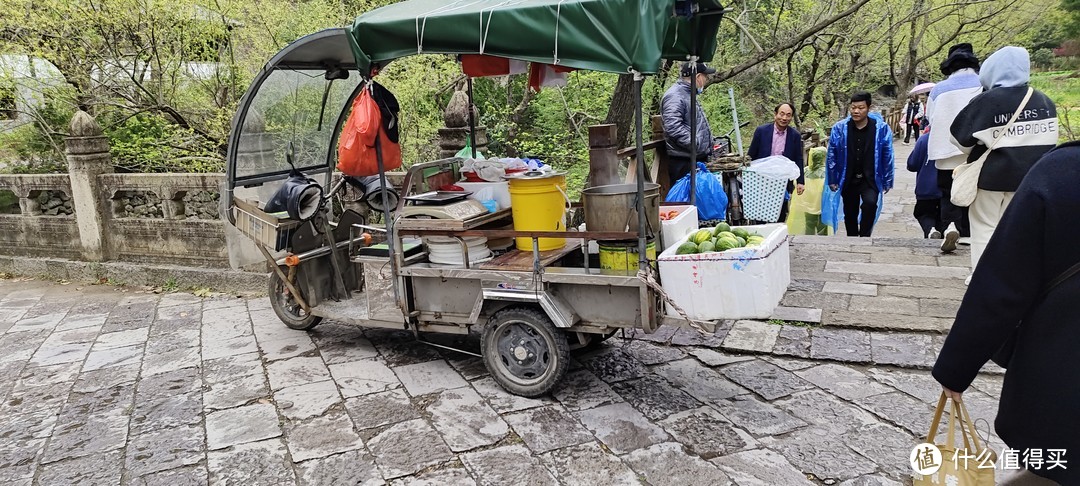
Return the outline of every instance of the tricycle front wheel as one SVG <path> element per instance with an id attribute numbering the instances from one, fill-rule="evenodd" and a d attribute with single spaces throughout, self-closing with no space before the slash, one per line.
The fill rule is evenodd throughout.
<path id="1" fill-rule="evenodd" d="M 517 307 L 503 310 L 493 316 L 484 330 L 482 340 L 482 352 L 485 365 L 496 381 L 509 392 L 526 397 L 536 397 L 548 393 L 566 374 L 569 358 L 569 347 L 564 333 L 556 328 L 549 318 L 536 309 Z"/>
<path id="2" fill-rule="evenodd" d="M 297 330 L 310 330 L 321 322 L 322 317 L 305 312 L 276 272 L 271 272 L 269 286 L 269 295 L 272 308 L 281 321 L 289 328 Z"/>

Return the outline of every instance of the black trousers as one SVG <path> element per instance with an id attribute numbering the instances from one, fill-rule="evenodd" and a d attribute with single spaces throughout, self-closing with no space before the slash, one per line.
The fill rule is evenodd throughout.
<path id="1" fill-rule="evenodd" d="M 871 236 L 877 213 L 877 204 L 878 192 L 873 183 L 864 178 L 854 178 L 846 181 L 841 193 L 843 203 L 844 219 L 846 230 L 848 236 L 870 237 Z M 860 219 L 860 209 L 862 217 Z"/>
<path id="2" fill-rule="evenodd" d="M 667 167 L 670 184 L 674 185 L 677 181 L 689 173 L 692 166 L 690 159 L 687 157 L 669 157 Z"/>
<path id="3" fill-rule="evenodd" d="M 795 185 L 792 181 L 788 181 L 786 191 L 777 222 L 783 223 L 787 221 L 786 220 L 789 214 L 791 198 L 794 195 Z"/>
<path id="4" fill-rule="evenodd" d="M 912 134 L 913 134 L 916 142 L 919 136 L 919 132 L 920 128 L 918 124 L 908 123 L 906 129 L 904 143 L 908 143 Z"/>
<path id="5" fill-rule="evenodd" d="M 940 201 L 941 224 L 946 228 L 951 224 L 955 224 L 957 229 L 962 237 L 970 237 L 970 228 L 968 220 L 968 208 L 954 205 L 950 201 L 953 170 L 938 170 L 938 187 L 942 194 Z"/>
<path id="6" fill-rule="evenodd" d="M 913 213 L 921 227 L 925 239 L 935 229 L 943 233 L 947 227 L 941 221 L 941 199 L 924 199 L 917 200 Z"/>

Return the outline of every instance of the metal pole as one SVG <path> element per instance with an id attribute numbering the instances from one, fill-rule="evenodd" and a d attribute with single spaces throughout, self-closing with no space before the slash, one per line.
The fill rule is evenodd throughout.
<path id="1" fill-rule="evenodd" d="M 736 143 L 739 156 L 743 155 L 743 147 L 742 143 L 740 126 L 738 118 L 736 105 L 733 88 L 729 88 L 729 94 L 732 111 L 732 116 L 735 129 Z"/>
<path id="2" fill-rule="evenodd" d="M 644 77 L 641 73 L 634 71 L 634 93 L 636 109 L 635 114 L 637 175 L 636 180 L 637 189 L 636 208 L 638 215 L 638 225 L 639 270 L 646 270 L 648 264 L 646 251 L 647 243 L 646 238 L 647 224 L 644 200 L 644 180 L 645 170 L 643 140 L 642 88 Z"/>
<path id="3" fill-rule="evenodd" d="M 474 118 L 474 108 L 473 85 L 471 77 L 467 77 L 468 113 L 467 112 L 469 127 L 469 138 L 472 156 L 475 159 L 477 155 L 476 138 L 475 134 L 476 126 L 476 122 Z"/>
<path id="4" fill-rule="evenodd" d="M 697 153 L 697 87 L 696 83 L 697 69 L 697 56 L 690 56 L 691 73 L 690 82 L 691 93 L 690 100 L 690 189 L 689 205 L 695 205 L 696 199 L 696 175 Z M 695 29 L 691 28 L 691 40 L 693 45 L 695 34 Z M 675 180 L 670 182 L 674 184 Z"/>
<path id="5" fill-rule="evenodd" d="M 387 234 L 387 246 L 389 263 L 393 280 L 392 287 L 396 304 L 401 310 L 407 321 L 408 313 L 402 294 L 401 289 L 399 289 L 398 257 L 395 253 L 396 241 L 397 236 L 394 230 L 394 223 L 391 213 L 391 209 L 387 203 L 388 199 L 387 181 L 385 171 L 385 165 L 383 160 L 382 151 L 379 140 L 379 134 L 377 134 L 375 146 L 377 167 L 379 172 L 380 188 L 380 192 L 384 205 L 383 211 Z M 363 89 L 371 89 L 370 85 Z"/>

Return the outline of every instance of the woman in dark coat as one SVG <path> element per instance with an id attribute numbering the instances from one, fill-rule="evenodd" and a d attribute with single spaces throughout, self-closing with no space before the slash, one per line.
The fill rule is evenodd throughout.
<path id="1" fill-rule="evenodd" d="M 1073 142 L 1048 152 L 1026 175 L 988 244 L 983 258 L 975 271 L 953 325 L 933 369 L 933 375 L 951 397 L 959 398 L 976 376 L 980 368 L 991 359 L 1008 364 L 994 428 L 1009 448 L 1021 451 L 1021 466 L 1027 465 L 1026 475 L 1034 474 L 1063 484 L 1080 484 L 1080 304 L 1080 275 L 1069 278 L 1043 295 L 1048 285 L 1080 261 L 1080 142 Z M 1025 450 L 1042 451 L 1041 467 L 1023 461 Z M 1064 450 L 1065 468 L 1051 465 L 1051 450 Z M 998 353 L 1018 328 L 1012 355 Z"/>

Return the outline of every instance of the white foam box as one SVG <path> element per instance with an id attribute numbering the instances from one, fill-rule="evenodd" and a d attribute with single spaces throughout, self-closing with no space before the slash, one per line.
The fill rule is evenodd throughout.
<path id="1" fill-rule="evenodd" d="M 761 246 L 753 248 L 741 248 L 712 253 L 676 255 L 677 247 L 689 239 L 690 234 L 674 243 L 657 258 L 662 286 L 666 294 L 694 320 L 737 319 L 766 319 L 770 317 L 790 284 L 790 261 L 787 227 L 783 224 L 766 224 L 740 227 L 765 237 Z M 666 314 L 673 317 L 682 317 L 667 303 Z"/>
<path id="2" fill-rule="evenodd" d="M 678 205 L 676 206 L 661 206 L 659 210 L 664 211 L 676 210 L 680 212 L 676 217 L 670 220 L 661 220 L 661 224 L 662 228 L 661 235 L 662 250 L 671 247 L 673 243 L 683 240 L 689 232 L 698 230 L 698 215 L 696 206 L 688 205 Z"/>

